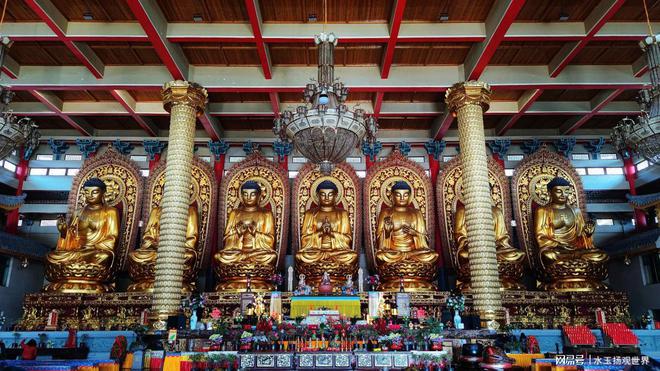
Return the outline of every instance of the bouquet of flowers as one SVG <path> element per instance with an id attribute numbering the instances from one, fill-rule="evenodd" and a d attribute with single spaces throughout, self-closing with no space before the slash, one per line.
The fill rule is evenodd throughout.
<path id="1" fill-rule="evenodd" d="M 253 334 L 249 332 L 245 331 L 241 334 L 240 338 L 240 342 L 244 344 L 249 343 L 251 343 L 253 340 Z"/>
<path id="2" fill-rule="evenodd" d="M 459 293 L 460 294 L 454 294 L 450 295 L 447 299 L 446 304 L 449 309 L 452 309 L 460 313 L 464 311 L 465 309 L 465 299 L 463 295 Z"/>
<path id="3" fill-rule="evenodd" d="M 220 334 L 212 334 L 209 338 L 210 342 L 211 340 L 210 350 L 214 351 L 216 350 L 220 350 L 223 342 L 223 336 Z"/>
<path id="4" fill-rule="evenodd" d="M 280 286 L 283 282 L 283 277 L 281 274 L 277 273 L 271 275 L 269 279 L 270 282 L 277 286 Z"/>
<path id="5" fill-rule="evenodd" d="M 432 344 L 431 348 L 433 349 L 431 350 L 442 350 L 442 341 L 443 339 L 441 335 L 436 333 L 433 333 L 429 334 L 428 339 Z"/>
<path id="6" fill-rule="evenodd" d="M 367 278 L 367 282 L 370 286 L 372 291 L 380 284 L 380 280 L 379 275 L 375 274 L 377 275 L 368 276 Z"/>

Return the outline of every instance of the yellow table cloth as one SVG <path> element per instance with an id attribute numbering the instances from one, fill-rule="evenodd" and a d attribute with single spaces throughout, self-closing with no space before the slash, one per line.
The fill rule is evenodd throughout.
<path id="1" fill-rule="evenodd" d="M 347 296 L 299 296 L 291 298 L 291 309 L 290 316 L 291 318 L 302 317 L 306 317 L 309 313 L 310 310 L 317 310 L 322 308 L 326 308 L 330 310 L 338 310 L 341 315 L 351 318 L 361 318 L 361 311 L 360 298 L 356 296 L 355 297 Z"/>

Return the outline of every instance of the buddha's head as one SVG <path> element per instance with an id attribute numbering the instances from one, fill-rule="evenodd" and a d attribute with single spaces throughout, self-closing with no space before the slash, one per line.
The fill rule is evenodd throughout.
<path id="1" fill-rule="evenodd" d="M 254 207 L 258 206 L 261 195 L 261 188 L 258 182 L 251 180 L 247 180 L 241 187 L 241 199 L 243 204 L 248 207 Z"/>
<path id="2" fill-rule="evenodd" d="M 400 180 L 394 183 L 391 190 L 391 194 L 393 206 L 398 207 L 405 207 L 409 205 L 411 201 L 412 188 L 407 182 Z"/>
<path id="3" fill-rule="evenodd" d="M 319 201 L 320 206 L 324 207 L 328 207 L 336 205 L 336 198 L 338 193 L 338 189 L 337 185 L 333 182 L 329 180 L 325 180 L 318 185 L 316 189 L 316 193 Z"/>
<path id="4" fill-rule="evenodd" d="M 547 189 L 550 197 L 551 203 L 556 204 L 566 204 L 571 187 L 570 181 L 560 177 L 556 177 L 547 184 Z"/>
<path id="5" fill-rule="evenodd" d="M 87 204 L 94 205 L 102 204 L 104 200 L 105 193 L 107 189 L 106 184 L 101 179 L 97 178 L 92 178 L 83 183 L 83 193 Z"/>

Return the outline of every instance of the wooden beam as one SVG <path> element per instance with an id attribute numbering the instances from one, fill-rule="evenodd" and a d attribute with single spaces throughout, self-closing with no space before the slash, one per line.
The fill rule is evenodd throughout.
<path id="1" fill-rule="evenodd" d="M 526 0 L 498 0 L 492 8 L 486 20 L 486 39 L 472 47 L 465 60 L 464 66 L 465 80 L 477 80 L 483 72 L 514 21 Z"/>
<path id="2" fill-rule="evenodd" d="M 639 77 L 643 76 L 647 71 L 648 73 L 648 66 L 646 56 L 645 54 L 635 60 L 632 65 L 633 76 L 635 77 Z"/>
<path id="3" fill-rule="evenodd" d="M 404 13 L 406 2 L 406 0 L 395 0 L 389 26 L 389 37 L 381 66 L 381 78 L 386 79 L 388 78 L 394 55 L 397 41 Z"/>
<path id="4" fill-rule="evenodd" d="M 429 137 L 433 138 L 437 140 L 442 139 L 449 129 L 454 120 L 454 115 L 448 111 L 443 114 L 437 117 L 434 121 L 432 125 Z"/>
<path id="5" fill-rule="evenodd" d="M 269 95 L 270 102 L 274 116 L 278 116 L 280 112 L 280 103 L 279 94 L 276 92 L 270 92 Z"/>
<path id="6" fill-rule="evenodd" d="M 86 43 L 73 41 L 67 38 L 66 33 L 69 23 L 65 16 L 60 12 L 50 0 L 25 0 L 25 2 L 48 26 L 56 35 L 59 41 L 63 42 L 75 57 L 84 65 L 85 65 L 94 76 L 99 79 L 103 77 L 105 67 L 102 61 Z"/>
<path id="7" fill-rule="evenodd" d="M 265 79 L 272 79 L 272 72 L 269 52 L 267 44 L 264 41 L 262 35 L 262 20 L 259 5 L 259 0 L 244 0 L 252 29 L 255 42 L 262 67 L 263 74 Z"/>
<path id="8" fill-rule="evenodd" d="M 602 0 L 592 11 L 584 22 L 585 29 L 586 33 L 585 37 L 578 41 L 565 44 L 553 58 L 548 67 L 550 76 L 554 78 L 558 76 L 564 69 L 582 50 L 593 38 L 596 34 L 609 20 L 618 10 L 626 0 Z"/>
<path id="9" fill-rule="evenodd" d="M 188 80 L 189 64 L 180 46 L 167 40 L 167 21 L 158 4 L 155 0 L 126 0 L 130 9 L 144 30 L 150 42 L 163 63 L 167 68 L 174 79 L 183 80 Z"/>
<path id="10" fill-rule="evenodd" d="M 4 62 L 2 66 L 2 72 L 6 74 L 8 76 L 13 79 L 17 78 L 20 72 L 20 66 L 12 57 L 7 54 L 4 57 Z"/>
<path id="11" fill-rule="evenodd" d="M 519 111 L 508 119 L 500 124 L 496 129 L 496 135 L 504 135 L 508 130 L 512 128 L 515 123 L 519 120 L 538 98 L 542 95 L 543 91 L 542 89 L 531 89 L 524 92 L 522 96 L 518 99 L 518 103 Z"/>
<path id="12" fill-rule="evenodd" d="M 596 113 L 602 109 L 624 91 L 624 89 L 615 89 L 603 91 L 591 100 L 592 109 L 590 113 L 580 117 L 580 116 L 569 119 L 560 129 L 561 135 L 567 135 L 573 133 L 591 119 Z"/>
<path id="13" fill-rule="evenodd" d="M 202 114 L 198 118 L 200 122 L 211 139 L 215 141 L 221 139 L 223 132 L 222 127 L 218 119 L 212 116 L 206 111 Z"/>
<path id="14" fill-rule="evenodd" d="M 159 131 L 157 126 L 150 120 L 141 116 L 135 112 L 136 102 L 129 92 L 125 90 L 111 90 L 110 92 L 115 99 L 124 107 L 129 114 L 140 126 L 149 136 L 155 137 L 159 135 Z"/>
<path id="15" fill-rule="evenodd" d="M 375 117 L 379 117 L 381 113 L 381 110 L 383 102 L 384 92 L 380 91 L 376 93 L 375 98 L 373 105 L 373 113 Z"/>
<path id="16" fill-rule="evenodd" d="M 95 131 L 93 127 L 86 122 L 82 118 L 76 117 L 72 117 L 62 112 L 63 103 L 60 98 L 55 95 L 54 93 L 45 91 L 30 90 L 29 92 L 56 115 L 65 121 L 71 126 L 82 134 L 88 136 L 93 136 Z"/>

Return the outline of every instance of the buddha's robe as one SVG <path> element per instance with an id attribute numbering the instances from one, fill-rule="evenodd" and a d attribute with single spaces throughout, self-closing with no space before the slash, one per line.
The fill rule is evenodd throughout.
<path id="1" fill-rule="evenodd" d="M 419 210 L 412 208 L 408 208 L 404 212 L 390 207 L 382 209 L 378 217 L 377 228 L 377 234 L 378 250 L 376 253 L 377 260 L 381 263 L 386 263 L 390 264 L 405 261 L 429 263 L 434 263 L 438 258 L 438 254 L 430 249 L 428 245 L 428 237 L 424 219 L 422 214 Z M 391 219 L 393 226 L 392 230 L 388 234 L 385 229 L 385 222 L 387 218 Z M 408 226 L 411 233 L 406 233 L 403 226 Z"/>
<path id="2" fill-rule="evenodd" d="M 356 261 L 358 257 L 356 252 L 352 250 L 352 235 L 348 212 L 342 209 L 334 208 L 330 211 L 324 211 L 319 208 L 306 211 L 303 220 L 301 243 L 300 249 L 296 255 L 296 259 L 306 263 L 316 263 L 331 260 L 337 263 L 346 264 L 350 264 Z M 330 224 L 331 228 L 330 234 L 323 234 L 323 225 L 326 221 Z"/>
<path id="3" fill-rule="evenodd" d="M 224 234 L 224 249 L 217 254 L 215 259 L 224 264 L 230 264 L 240 262 L 246 262 L 267 265 L 273 264 L 277 257 L 277 255 L 274 249 L 275 243 L 275 229 L 273 213 L 265 209 L 259 209 L 251 211 L 241 208 L 230 211 L 228 218 Z M 254 234 L 247 232 L 242 235 L 239 234 L 237 230 L 238 223 L 250 224 L 254 225 Z"/>

